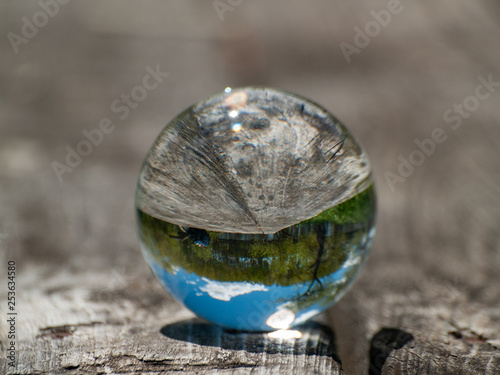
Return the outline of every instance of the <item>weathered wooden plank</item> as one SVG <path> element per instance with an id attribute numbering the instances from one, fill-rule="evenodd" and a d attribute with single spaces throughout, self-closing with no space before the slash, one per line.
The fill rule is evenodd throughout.
<path id="1" fill-rule="evenodd" d="M 22 33 L 23 17 L 30 19 L 40 8 L 36 2 L 11 1 L 0 4 L 0 97 L 0 300 L 1 371 L 12 373 L 161 373 L 237 374 L 258 373 L 437 374 L 500 374 L 500 246 L 499 93 L 496 82 L 500 80 L 498 40 L 500 36 L 498 4 L 462 0 L 437 3 L 401 2 L 401 11 L 347 62 L 339 47 L 340 42 L 354 43 L 355 26 L 362 28 L 389 4 L 385 1 L 338 4 L 324 0 L 313 4 L 293 0 L 269 3 L 244 2 L 220 19 L 212 3 L 168 2 L 121 3 L 89 1 L 61 5 L 57 14 L 15 53 L 6 35 L 10 32 Z M 262 334 L 236 334 L 197 322 L 189 312 L 170 299 L 153 278 L 141 256 L 134 231 L 133 194 L 140 162 L 164 123 L 188 105 L 227 86 L 262 84 L 289 89 L 321 103 L 344 121 L 368 151 L 374 168 L 380 201 L 378 232 L 371 257 L 353 289 L 324 318 L 324 326 L 302 326 L 302 338 L 289 341 L 270 338 Z M 112 118 L 115 129 L 59 181 L 50 163 L 65 162 L 68 146 L 74 148 L 84 137 L 82 130 L 96 129 L 103 118 Z M 159 65 L 171 74 L 123 119 L 110 109 L 113 102 L 141 83 L 146 67 Z M 8 260 L 16 260 L 17 336 L 17 368 L 7 368 L 6 267 Z M 422 162 L 395 184 L 387 183 L 385 172 L 399 173 L 398 166 L 439 128 L 447 135 Z M 473 108 L 450 124 L 442 116 L 456 105 Z M 478 76 L 495 82 L 479 91 L 483 99 L 472 100 L 481 81 Z"/>
<path id="2" fill-rule="evenodd" d="M 151 277 L 144 279 L 136 286 L 128 282 L 124 288 L 112 289 L 102 289 L 103 282 L 108 279 L 107 275 L 73 275 L 71 284 L 65 284 L 65 290 L 47 290 L 46 285 L 57 284 L 69 278 L 67 274 L 48 278 L 42 286 L 35 284 L 48 269 L 31 269 L 34 278 L 26 290 L 19 290 L 19 355 L 15 372 L 9 369 L 8 373 L 30 374 L 35 373 L 125 373 L 176 371 L 207 373 L 223 370 L 227 373 L 262 373 L 283 372 L 299 374 L 304 372 L 342 374 L 340 362 L 336 353 L 335 340 L 331 329 L 318 323 L 309 323 L 300 328 L 302 338 L 292 339 L 271 338 L 265 333 L 242 333 L 226 331 L 219 327 L 192 318 L 192 314 L 172 300 L 157 286 L 151 289 L 150 285 L 155 282 Z"/>

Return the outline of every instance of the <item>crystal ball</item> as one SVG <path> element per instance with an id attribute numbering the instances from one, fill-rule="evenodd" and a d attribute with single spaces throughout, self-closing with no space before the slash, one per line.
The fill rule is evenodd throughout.
<path id="1" fill-rule="evenodd" d="M 304 322 L 338 301 L 352 283 L 365 261 L 375 233 L 376 197 L 369 162 L 366 154 L 347 129 L 331 114 L 319 105 L 297 95 L 270 88 L 246 87 L 226 90 L 186 109 L 165 127 L 151 148 L 140 171 L 136 194 L 137 223 L 140 243 L 144 257 L 155 275 L 172 296 L 201 318 L 227 328 L 246 331 L 266 331 L 289 328 Z"/>

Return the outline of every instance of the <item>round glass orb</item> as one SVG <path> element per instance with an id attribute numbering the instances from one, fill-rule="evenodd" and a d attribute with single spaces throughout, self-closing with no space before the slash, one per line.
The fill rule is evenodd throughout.
<path id="1" fill-rule="evenodd" d="M 326 110 L 309 100 L 276 89 L 248 87 L 227 90 L 190 107 L 180 114 L 165 127 L 152 147 L 140 171 L 136 196 L 139 239 L 146 261 L 163 285 L 175 298 L 200 317 L 231 329 L 255 331 L 286 329 L 302 323 L 338 301 L 356 277 L 365 260 L 375 234 L 376 200 L 370 168 L 367 156 L 346 128 Z"/>

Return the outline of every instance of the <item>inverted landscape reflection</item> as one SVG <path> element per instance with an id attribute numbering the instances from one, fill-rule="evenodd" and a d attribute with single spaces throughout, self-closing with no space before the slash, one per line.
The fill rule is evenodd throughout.
<path id="1" fill-rule="evenodd" d="M 137 210 L 141 247 L 144 255 L 153 272 L 169 292 L 180 302 L 200 317 L 228 328 L 246 331 L 267 331 L 277 329 L 286 329 L 302 323 L 338 301 L 347 290 L 363 265 L 375 233 L 375 205 L 374 190 L 372 186 L 344 203 L 323 212 L 311 219 L 302 222 L 273 234 L 222 233 L 182 227 L 155 218 L 141 211 Z"/>
<path id="2" fill-rule="evenodd" d="M 346 291 L 364 263 L 375 232 L 376 200 L 370 164 L 367 155 L 348 130 L 336 117 L 320 106 L 300 96 L 268 87 L 245 87 L 226 90 L 189 107 L 167 124 L 152 146 L 139 174 L 136 196 L 139 238 L 147 262 L 164 287 L 180 302 L 200 317 L 230 329 L 254 331 L 284 330 L 301 323 L 335 303 Z"/>

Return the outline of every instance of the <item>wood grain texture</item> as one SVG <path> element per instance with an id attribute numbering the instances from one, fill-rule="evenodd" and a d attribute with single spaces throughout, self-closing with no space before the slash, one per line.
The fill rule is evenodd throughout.
<path id="1" fill-rule="evenodd" d="M 8 0 L 0 4 L 0 301 L 0 373 L 18 374 L 157 373 L 242 374 L 246 373 L 447 374 L 500 374 L 500 164 L 499 91 L 496 83 L 481 89 L 483 100 L 470 99 L 485 79 L 500 83 L 499 6 L 492 2 L 445 1 L 438 3 L 401 1 L 401 12 L 392 15 L 390 23 L 347 62 L 338 46 L 342 42 L 353 43 L 356 26 L 363 28 L 374 17 L 369 11 L 387 9 L 387 1 L 363 1 L 338 4 L 324 0 L 313 4 L 297 0 L 271 2 L 244 2 L 219 18 L 211 2 L 201 4 L 188 1 L 126 3 L 87 1 L 61 5 L 56 14 L 15 52 L 7 37 L 8 32 L 22 33 L 23 17 L 30 19 L 41 8 L 36 2 Z M 136 238 L 133 201 L 137 175 L 146 152 L 167 121 L 193 103 L 228 86 L 268 85 L 299 93 L 332 111 L 350 130 L 369 154 L 379 195 L 378 232 L 369 261 L 351 291 L 322 317 L 321 324 L 302 327 L 303 338 L 290 341 L 226 332 L 197 320 L 163 291 L 143 261 Z M 17 367 L 7 367 L 6 275 L 8 260 L 16 260 L 17 334 Z M 87 138 L 81 131 L 97 129 L 104 118 L 109 118 L 115 127 L 59 180 L 51 163 L 66 163 L 68 150 Z M 424 139 L 430 139 L 437 128 L 447 136 L 415 168 L 395 184 L 387 183 L 385 171 L 397 174 L 402 158 L 408 160 Z M 141 84 L 148 67 L 158 66 L 170 75 L 133 107 L 124 104 L 122 97 Z M 457 104 L 473 108 L 452 123 L 442 117 Z"/>
<path id="2" fill-rule="evenodd" d="M 164 129 L 151 149 L 140 173 L 136 203 L 140 210 L 159 219 L 182 226 L 222 232 L 251 233 L 274 233 L 311 218 L 367 189 L 371 183 L 370 167 L 366 155 L 340 123 L 321 108 L 285 92 L 268 89 L 248 88 L 234 89 L 232 94 L 223 94 L 200 103 L 193 109 L 185 112 Z M 228 104 L 234 96 L 242 96 L 242 100 L 228 109 Z M 236 120 L 241 128 L 237 133 L 231 129 Z M 236 118 L 229 116 L 232 111 Z"/>

